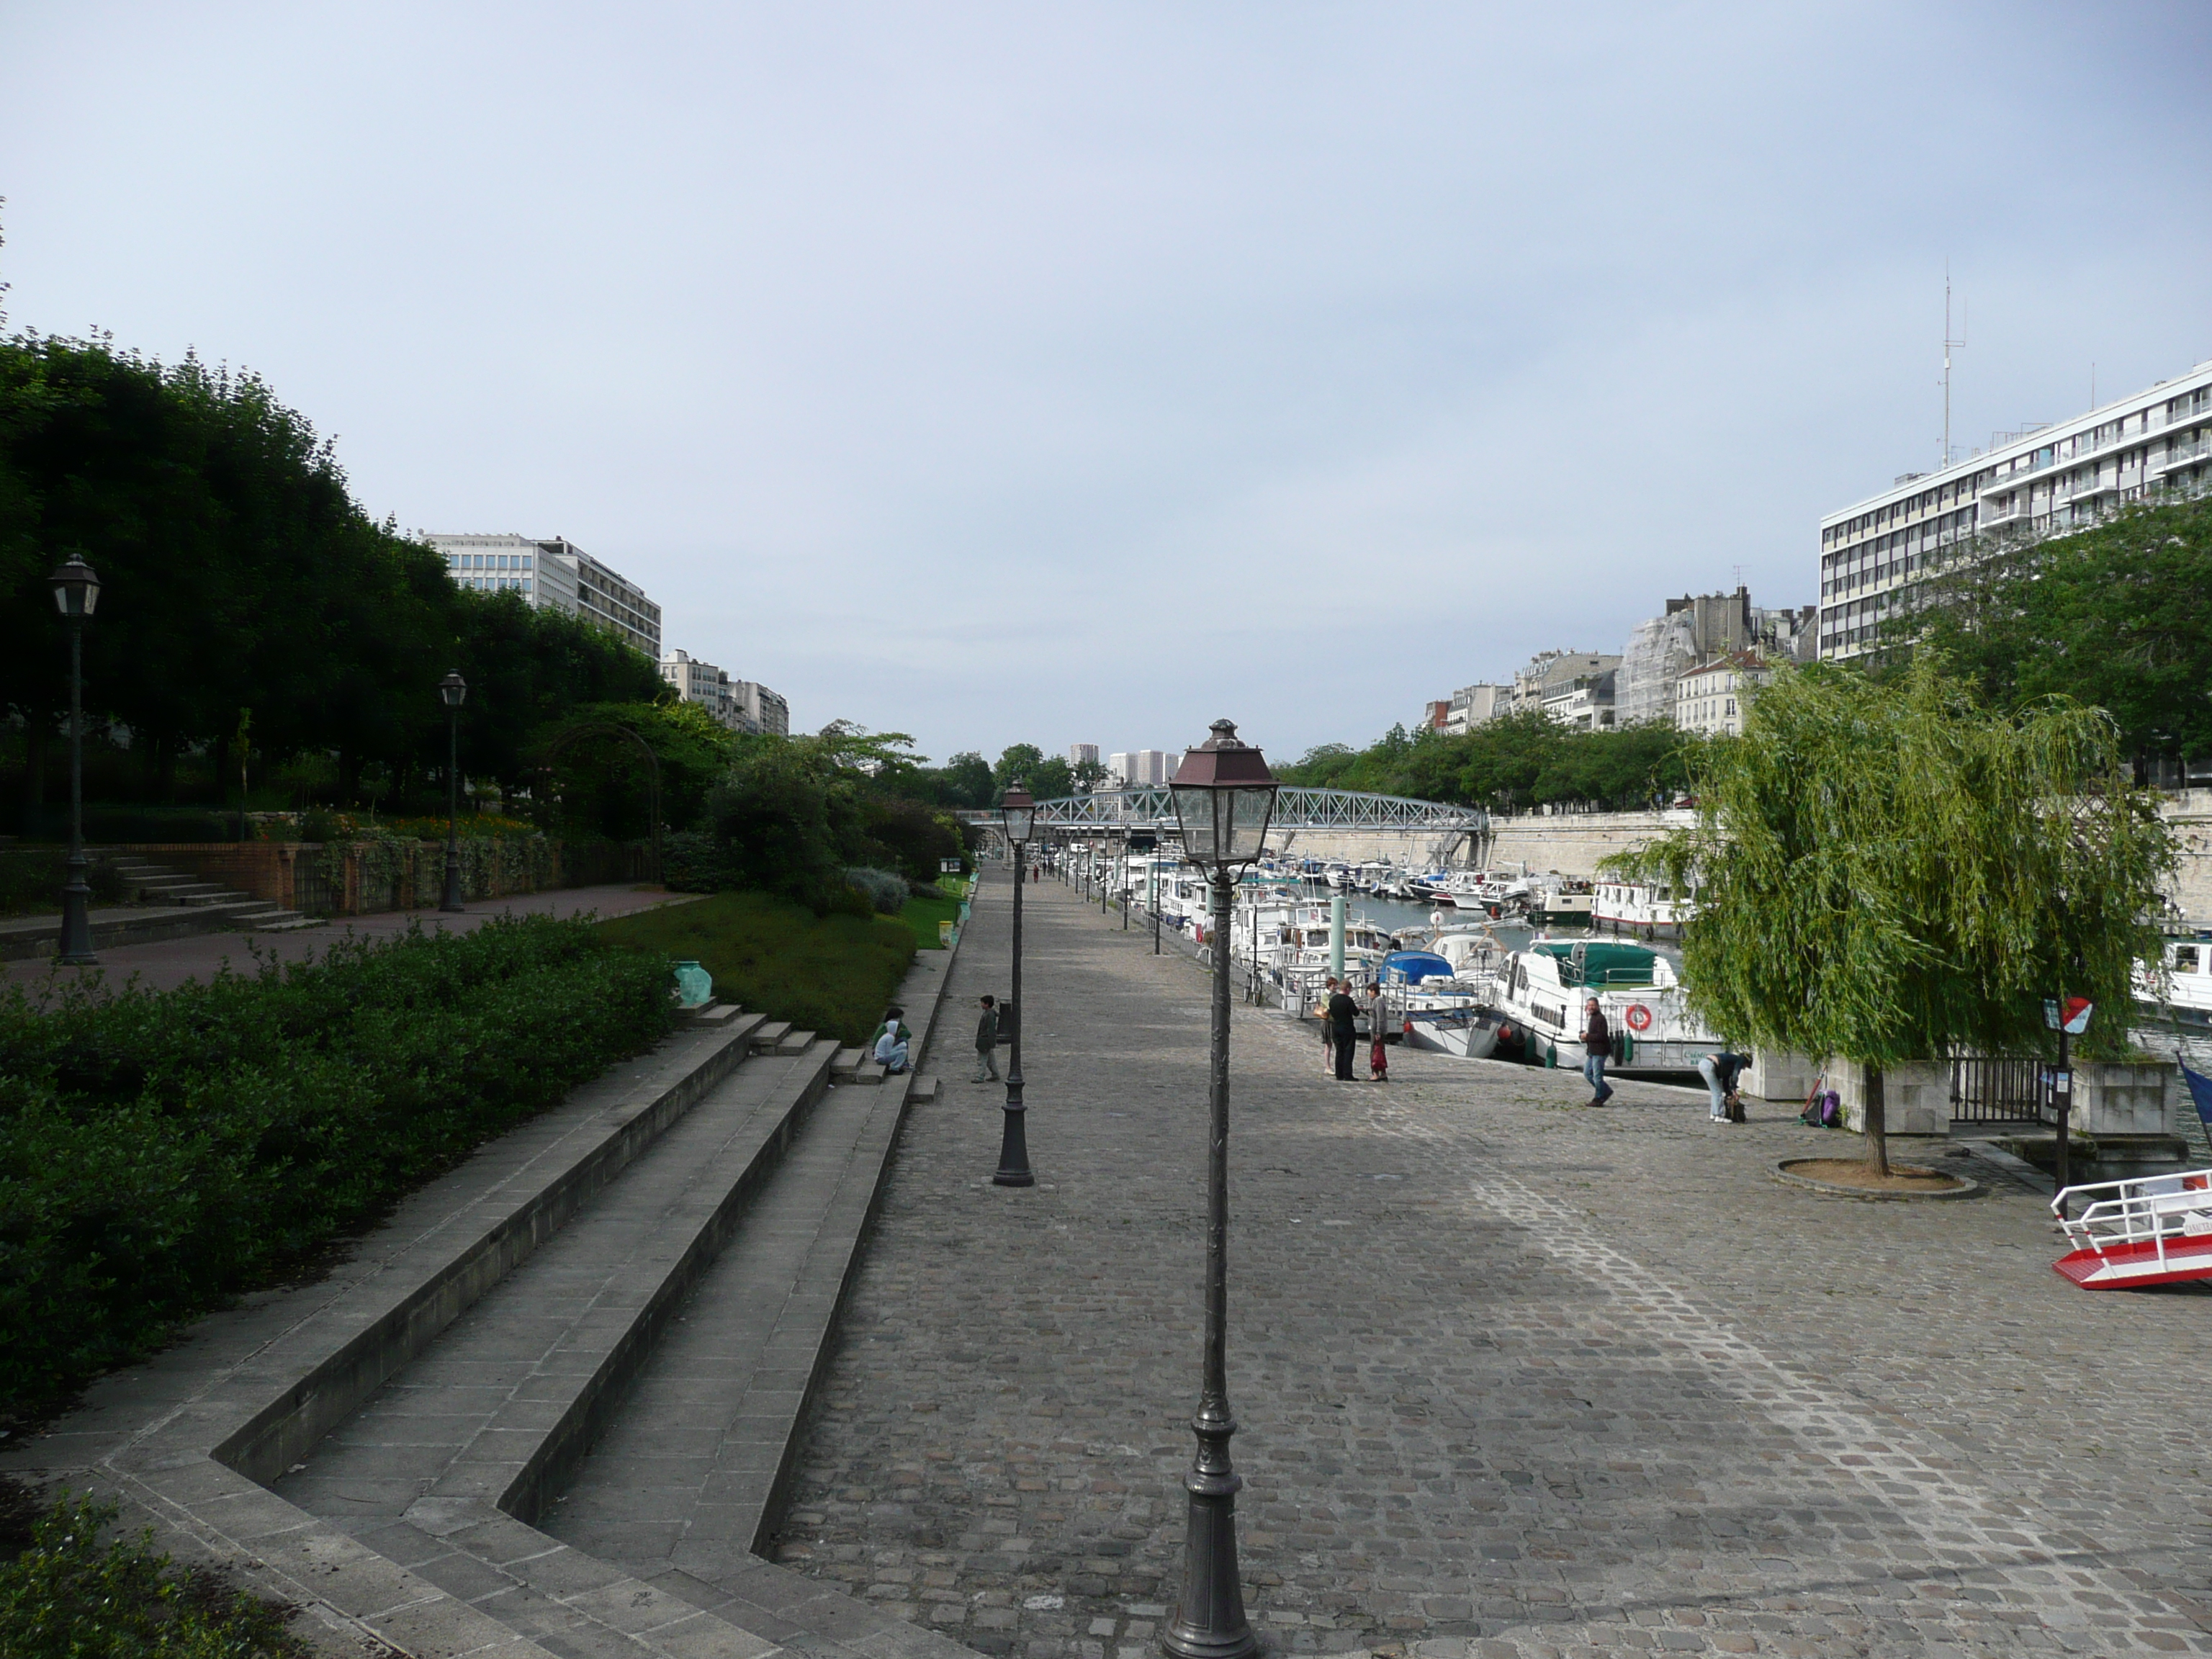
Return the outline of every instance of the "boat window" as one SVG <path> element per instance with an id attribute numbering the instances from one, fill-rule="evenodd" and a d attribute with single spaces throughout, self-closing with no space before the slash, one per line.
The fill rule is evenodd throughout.
<path id="1" fill-rule="evenodd" d="M 2194 974 L 2198 971 L 2199 954 L 2197 947 L 2191 945 L 2176 947 L 2174 967 L 2174 971 L 2185 974 Z"/>

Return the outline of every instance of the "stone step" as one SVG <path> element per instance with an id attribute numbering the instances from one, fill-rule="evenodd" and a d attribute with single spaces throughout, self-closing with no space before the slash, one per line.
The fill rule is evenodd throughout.
<path id="1" fill-rule="evenodd" d="M 775 1043 L 774 1052 L 780 1056 L 795 1055 L 805 1053 L 816 1042 L 815 1034 L 810 1031 L 793 1030 L 788 1033 Z"/>
<path id="2" fill-rule="evenodd" d="M 756 1052 L 773 1051 L 776 1046 L 793 1029 L 791 1022 L 769 1022 L 755 1032 L 751 1039 Z"/>
<path id="3" fill-rule="evenodd" d="M 738 1222 L 827 1085 L 830 1047 L 790 1059 L 755 1056 L 738 1066 L 328 1437 L 305 1462 L 276 1483 L 279 1495 L 367 1540 L 378 1524 L 401 1520 L 418 1501 L 474 1502 L 530 1519 L 674 1308 Z"/>
<path id="4" fill-rule="evenodd" d="M 760 1559 L 780 1519 L 803 1422 L 832 1356 L 838 1314 L 860 1255 L 904 1109 L 901 1090 L 836 1090 L 817 1108 L 729 1247 L 705 1273 L 540 1527 L 561 1542 L 747 1629 L 790 1644 L 802 1632 L 852 1639 L 848 1618 L 862 1609 L 831 1584 L 802 1578 Z M 540 1565 L 533 1559 L 507 1569 L 531 1580 Z M 544 1558 L 558 1582 L 559 1561 Z"/>
<path id="5" fill-rule="evenodd" d="M 834 1080 L 842 1083 L 851 1081 L 866 1056 L 864 1048 L 855 1046 L 840 1048 L 833 1062 L 832 1073 Z"/>

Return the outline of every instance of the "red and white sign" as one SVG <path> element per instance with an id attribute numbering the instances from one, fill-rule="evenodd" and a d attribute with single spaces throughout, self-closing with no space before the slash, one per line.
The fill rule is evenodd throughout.
<path id="1" fill-rule="evenodd" d="M 1629 1006 L 1625 1013 L 1625 1022 L 1632 1030 L 1639 1033 L 1645 1031 L 1650 1027 L 1653 1018 L 1651 1012 L 1646 1006 L 1640 1004 Z"/>
<path id="2" fill-rule="evenodd" d="M 2046 998 L 2044 1004 L 2047 1027 L 2055 1030 L 2062 1029 L 2069 1035 L 2081 1036 L 2088 1029 L 2094 1004 L 2082 998 L 2069 998 L 2064 1000 L 2063 1021 L 2059 1002 Z"/>

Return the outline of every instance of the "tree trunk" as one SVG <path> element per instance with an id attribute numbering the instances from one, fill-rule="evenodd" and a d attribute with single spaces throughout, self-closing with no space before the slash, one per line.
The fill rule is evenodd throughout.
<path id="1" fill-rule="evenodd" d="M 1886 1179 L 1890 1172 L 1887 1157 L 1884 1077 L 1881 1068 L 1870 1065 L 1865 1068 L 1863 1117 L 1868 1158 L 1878 1176 Z"/>

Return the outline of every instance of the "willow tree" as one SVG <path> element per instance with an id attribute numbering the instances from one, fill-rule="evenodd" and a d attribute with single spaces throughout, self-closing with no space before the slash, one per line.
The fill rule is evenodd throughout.
<path id="1" fill-rule="evenodd" d="M 1698 889 L 1698 910 L 1683 940 L 1683 971 L 1692 1009 L 1733 1041 L 1858 1062 L 1866 1068 L 1865 1127 L 1869 1160 L 1886 1175 L 1884 1069 L 1967 1053 L 2025 1055 L 2047 1050 L 2044 1000 L 2062 994 L 2090 998 L 2104 1011 L 2083 1047 L 2092 1054 L 2124 1047 L 2133 960 L 2157 953 L 2153 919 L 2172 854 L 2152 799 L 2134 788 L 2116 725 L 2104 711 L 2051 696 L 2009 713 L 1990 710 L 1926 658 L 1887 684 L 1838 669 L 1783 670 L 1750 703 L 1741 737 L 1714 744 L 1697 762 L 1695 819 L 1614 866 Z"/>

